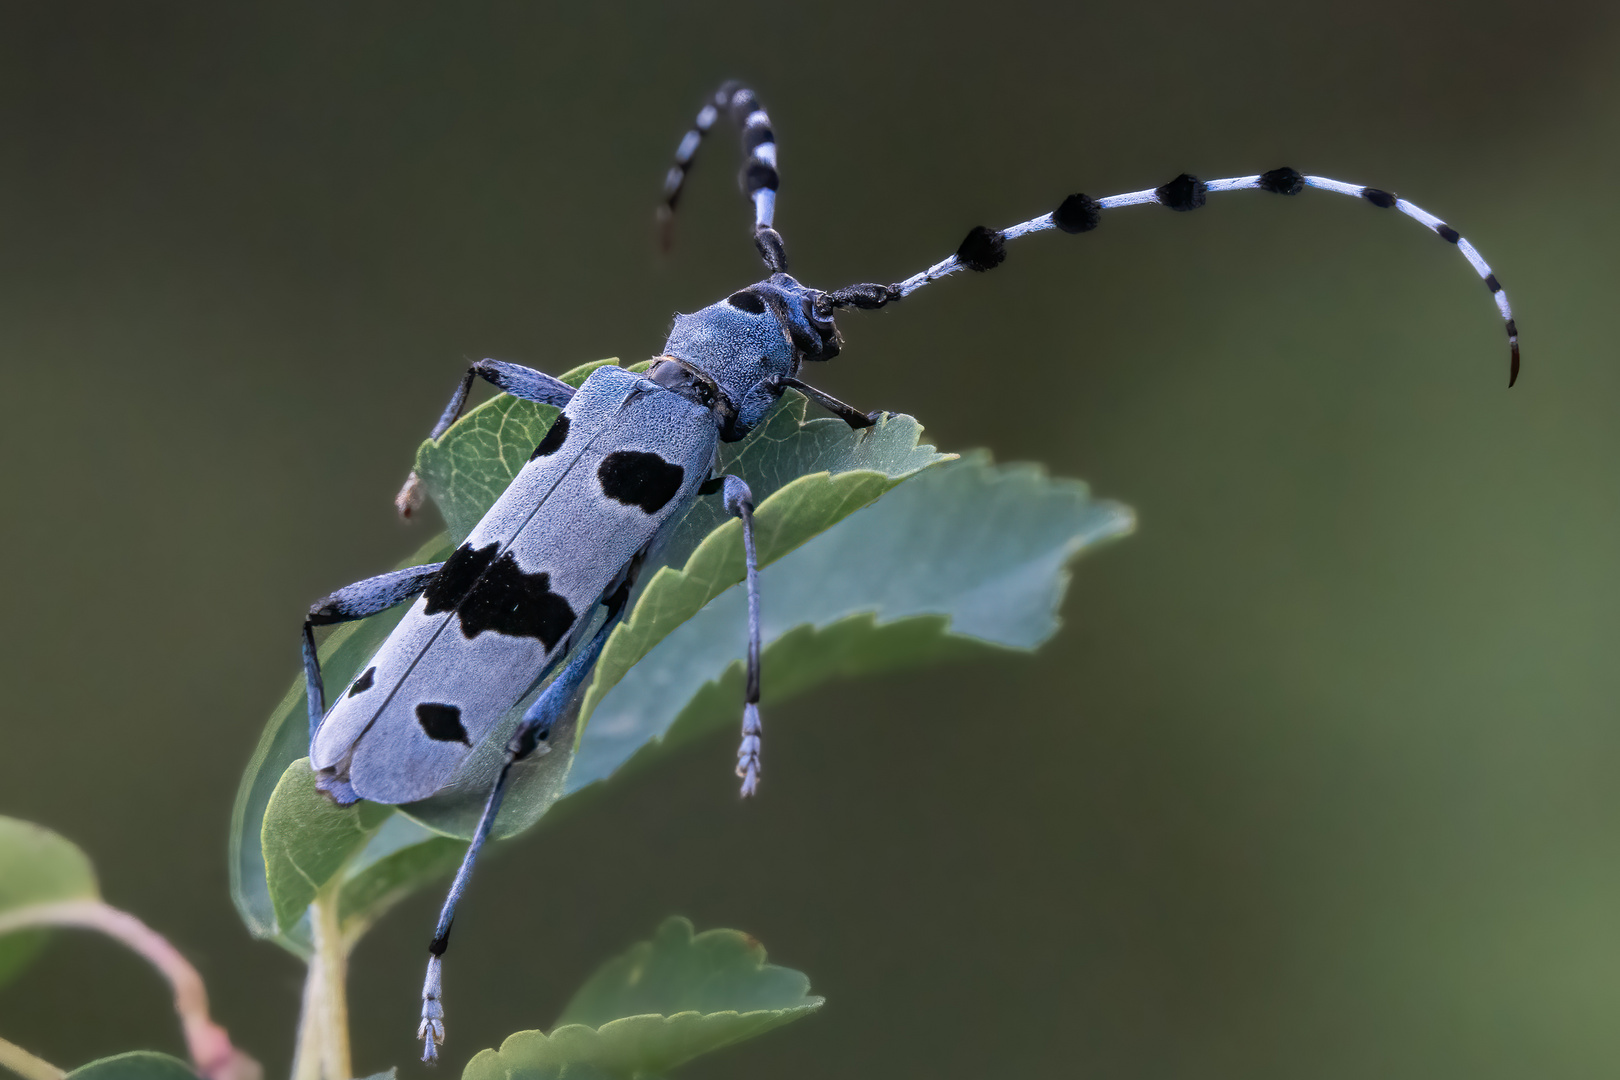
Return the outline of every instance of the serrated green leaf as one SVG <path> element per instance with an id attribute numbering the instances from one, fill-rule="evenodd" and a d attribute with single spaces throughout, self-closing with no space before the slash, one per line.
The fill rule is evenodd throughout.
<path id="1" fill-rule="evenodd" d="M 0 912 L 50 902 L 99 898 L 98 886 L 92 863 L 80 848 L 52 830 L 18 819 L 0 816 Z M 6 983 L 24 969 L 44 945 L 47 932 L 29 930 L 0 937 L 0 986 Z"/>
<path id="2" fill-rule="evenodd" d="M 707 1052 L 747 1039 L 806 1015 L 820 1007 L 824 999 L 809 994 L 809 981 L 802 973 L 767 963 L 764 948 L 750 936 L 734 930 L 714 930 L 694 935 L 691 922 L 677 917 L 664 921 L 651 941 L 642 942 L 598 970 L 575 995 L 549 1035 L 536 1031 L 520 1032 L 506 1039 L 499 1050 L 485 1050 L 473 1058 L 464 1071 L 464 1080 L 503 1080 L 515 1076 L 575 1076 L 573 1069 L 584 1066 L 616 1078 L 655 1076 Z"/>
<path id="3" fill-rule="evenodd" d="M 561 410 L 502 394 L 468 411 L 439 441 L 425 441 L 419 448 L 414 468 L 446 522 L 453 546 L 460 543 L 510 484 L 559 414 Z M 559 376 L 560 380 L 578 388 L 595 369 L 618 362 L 615 358 L 581 365 Z M 644 361 L 629 370 L 644 370 L 647 365 Z"/>
<path id="4" fill-rule="evenodd" d="M 832 678 L 962 656 L 983 645 L 1033 650 L 1056 631 L 1070 561 L 1087 549 L 1131 530 L 1132 512 L 1117 503 L 1093 500 L 1082 482 L 1052 479 L 1034 465 L 995 466 L 985 454 L 976 455 L 927 471 L 798 549 L 761 575 L 764 639 L 762 702 L 766 707 Z M 675 630 L 606 697 L 580 741 L 567 786 L 570 793 L 611 774 L 644 747 L 667 736 L 674 741 L 739 723 L 741 664 L 746 638 L 746 595 L 740 587 L 723 595 Z"/>
<path id="5" fill-rule="evenodd" d="M 307 759 L 299 759 L 288 767 L 269 800 L 261 836 L 270 898 L 279 929 L 284 931 L 297 923 L 316 896 L 366 845 L 395 808 L 365 801 L 339 808 L 316 790 L 316 779 Z"/>
<path id="6" fill-rule="evenodd" d="M 150 1051 L 134 1051 L 105 1058 L 83 1065 L 67 1074 L 66 1080 L 197 1080 L 196 1073 L 185 1063 L 168 1055 Z"/>
<path id="7" fill-rule="evenodd" d="M 463 1074 L 464 1080 L 475 1075 L 485 1080 L 620 1080 L 621 1074 L 606 1070 L 586 1062 L 565 1063 L 540 1055 L 529 1055 L 524 1064 L 510 1067 L 503 1064 L 480 1064 L 478 1073 L 474 1074 L 470 1062 Z M 482 1054 L 494 1054 L 495 1051 L 486 1050 Z M 655 1080 L 649 1076 L 645 1080 Z"/>
<path id="8" fill-rule="evenodd" d="M 809 979 L 802 972 L 766 963 L 766 949 L 752 936 L 736 930 L 718 929 L 695 935 L 693 924 L 681 916 L 666 918 L 649 941 L 640 942 L 598 969 L 570 1000 L 556 1022 L 557 1026 L 580 1024 L 598 1028 L 620 1018 L 650 1014 L 669 1016 L 694 1011 L 702 1014 L 819 1008 L 824 999 L 809 995 Z"/>
<path id="9" fill-rule="evenodd" d="M 742 476 L 755 492 L 762 563 L 783 560 L 765 571 L 766 705 L 832 677 L 954 656 L 972 638 L 1007 647 L 1032 648 L 1052 632 L 1067 575 L 1062 566 L 1083 546 L 1129 529 L 1130 512 L 1113 504 L 1090 502 L 1083 485 L 1048 479 L 1037 470 L 978 465 L 928 469 L 950 458 L 919 444 L 920 429 L 910 417 L 892 416 L 858 433 L 834 418 L 806 419 L 806 399 L 790 392 L 748 439 L 721 447 L 721 469 Z M 561 797 L 611 773 L 644 746 L 736 723 L 735 662 L 743 644 L 740 530 L 713 497 L 695 503 L 644 575 L 630 617 L 614 634 L 589 690 L 586 710 L 600 702 L 604 711 L 578 741 L 579 708 L 554 729 L 550 753 L 519 764 L 494 834 L 508 836 L 531 826 Z M 347 866 L 340 904 L 346 935 L 357 936 L 391 903 L 451 868 L 475 825 L 509 732 L 538 688 L 479 746 L 451 789 L 402 809 Z M 473 409 L 438 442 L 422 445 L 417 470 L 457 536 L 465 534 L 523 464 L 557 412 L 502 396 Z M 266 880 L 259 838 L 270 793 L 290 762 L 308 750 L 301 678 L 276 710 L 239 793 L 232 847 L 233 896 L 251 930 L 299 952 L 307 951 L 307 926 L 281 923 Z M 322 650 L 329 687 L 346 684 L 403 612 L 404 607 L 331 634 Z M 406 564 L 443 559 L 453 544 L 442 536 Z M 605 361 L 569 371 L 563 378 L 576 386 Z M 912 477 L 919 478 L 870 506 L 883 492 Z"/>
<path id="10" fill-rule="evenodd" d="M 309 954 L 308 932 L 296 926 L 283 930 L 278 923 L 267 883 L 261 839 L 265 814 L 272 794 L 291 763 L 308 754 L 308 725 L 303 677 L 299 673 L 271 715 L 240 782 L 233 810 L 228 860 L 232 898 L 241 919 L 255 937 L 272 940 L 300 956 Z M 406 612 L 409 605 L 402 604 L 370 618 L 334 627 L 318 648 L 328 696 L 347 685 Z M 452 548 L 442 534 L 427 543 L 398 567 L 402 567 L 443 560 Z M 288 626 L 290 656 L 297 633 L 297 625 Z M 388 510 L 385 499 L 380 513 Z"/>

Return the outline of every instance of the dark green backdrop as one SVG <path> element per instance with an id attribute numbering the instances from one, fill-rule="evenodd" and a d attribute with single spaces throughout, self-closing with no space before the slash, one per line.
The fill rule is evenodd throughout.
<path id="1" fill-rule="evenodd" d="M 173 935 L 206 973 L 220 1020 L 277 1075 L 287 1066 L 300 968 L 242 932 L 226 896 L 226 818 L 241 766 L 294 669 L 299 613 L 318 594 L 394 563 L 426 534 L 395 522 L 388 500 L 467 357 L 498 356 L 557 370 L 606 355 L 650 356 L 676 310 L 691 310 L 757 277 L 729 139 L 699 163 L 671 259 L 655 255 L 651 212 L 669 155 L 706 93 L 730 75 L 752 80 L 778 126 L 784 182 L 778 220 L 800 276 L 820 286 L 906 275 L 950 251 L 970 224 L 1022 220 L 1078 189 L 1098 194 L 1281 165 L 1394 188 L 1453 222 L 1491 258 L 1519 310 L 1526 368 L 1513 392 L 1496 312 L 1457 252 L 1408 221 L 1332 195 L 1219 197 L 1199 214 L 1119 213 L 1093 235 L 1025 240 L 995 274 L 938 285 L 897 309 L 845 319 L 846 349 L 822 381 L 851 402 L 914 412 L 944 447 L 1041 461 L 1139 509 L 1140 534 L 1077 567 L 1061 636 L 1041 654 L 828 689 L 771 714 L 771 779 L 754 805 L 738 806 L 723 739 L 699 746 L 510 848 L 481 874 L 457 934 L 450 1060 L 549 1019 L 592 966 L 672 913 L 753 932 L 830 999 L 821 1016 L 687 1070 L 713 1077 L 1587 1078 L 1620 1070 L 1617 501 L 1616 20 L 1610 5 L 886 5 L 631 9 L 377 5 L 38 5 L 0 15 L 0 336 L 5 648 L 0 651 L 0 811 L 57 827 L 94 856 L 108 897 Z M 179 1039 L 157 980 L 103 942 L 63 937 L 31 975 L 0 992 L 0 1033 L 61 1063 Z M 409 1062 L 421 958 L 437 895 L 399 909 L 354 958 L 357 1069 Z"/>

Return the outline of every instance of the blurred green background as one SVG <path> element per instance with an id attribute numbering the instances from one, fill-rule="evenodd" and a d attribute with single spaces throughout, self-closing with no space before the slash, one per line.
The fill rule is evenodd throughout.
<path id="1" fill-rule="evenodd" d="M 1489 257 L 1518 309 L 1526 365 L 1512 393 L 1500 320 L 1463 259 L 1414 223 L 1329 194 L 1220 196 L 1197 215 L 1121 211 L 1094 234 L 1021 240 L 995 274 L 950 280 L 887 312 L 845 316 L 846 349 L 818 381 L 847 401 L 917 414 L 942 446 L 1039 461 L 1139 510 L 1140 534 L 1078 566 L 1061 636 L 1042 653 L 831 688 L 772 712 L 770 781 L 754 804 L 738 806 L 727 738 L 696 746 L 508 847 L 481 872 L 456 934 L 448 1053 L 454 1064 L 516 1029 L 545 1025 L 593 966 L 673 913 L 750 931 L 830 999 L 819 1017 L 689 1068 L 702 1076 L 1592 1077 L 1620 1072 L 1619 571 L 1616 200 L 1620 20 L 1613 5 L 1449 3 L 1395 7 L 1250 4 L 615 7 L 604 5 L 15 5 L 0 16 L 0 330 L 5 646 L 0 811 L 58 828 L 93 855 L 108 897 L 172 935 L 205 972 L 219 1019 L 277 1075 L 287 1068 L 301 967 L 243 933 L 227 898 L 224 847 L 233 788 L 264 719 L 294 673 L 300 612 L 319 594 L 390 565 L 429 534 L 394 521 L 389 499 L 468 357 L 496 356 L 559 371 L 601 356 L 651 356 L 671 319 L 758 277 L 729 137 L 705 147 L 667 260 L 656 255 L 651 216 L 668 157 L 703 99 L 725 77 L 750 79 L 777 123 L 784 178 L 778 219 L 799 277 L 821 287 L 908 275 L 952 250 L 970 224 L 1011 224 L 1078 190 L 1101 194 L 1284 165 L 1397 190 L 1453 223 Z M 0 992 L 0 1034 L 65 1065 L 136 1046 L 181 1048 L 161 985 L 103 942 L 63 936 L 30 975 Z M 393 914 L 354 957 L 356 1068 L 409 1064 L 423 950 L 439 896 L 422 894 Z"/>

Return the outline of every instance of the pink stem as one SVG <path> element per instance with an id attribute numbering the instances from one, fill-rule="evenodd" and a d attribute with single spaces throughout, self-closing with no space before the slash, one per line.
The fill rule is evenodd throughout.
<path id="1" fill-rule="evenodd" d="M 209 1018 L 206 990 L 198 971 L 164 938 L 133 915 L 96 900 L 80 900 L 35 905 L 0 913 L 0 935 L 27 928 L 45 926 L 69 926 L 99 931 L 117 940 L 150 962 L 169 981 L 193 1067 L 208 1080 L 257 1080 L 263 1071 L 256 1061 L 232 1045 L 226 1031 Z"/>

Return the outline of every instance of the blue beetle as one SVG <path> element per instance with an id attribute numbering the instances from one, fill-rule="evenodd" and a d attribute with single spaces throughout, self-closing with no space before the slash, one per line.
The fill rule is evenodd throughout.
<path id="1" fill-rule="evenodd" d="M 800 381 L 803 364 L 831 359 L 839 352 L 838 309 L 878 309 L 959 270 L 987 271 L 1004 261 L 1006 240 L 1048 230 L 1082 234 L 1098 226 L 1102 211 L 1143 204 L 1190 212 L 1212 193 L 1250 189 L 1291 196 L 1311 188 L 1352 196 L 1381 209 L 1396 209 L 1458 247 L 1492 293 L 1510 337 L 1510 386 L 1520 369 L 1517 330 L 1505 292 L 1477 250 L 1445 222 L 1387 191 L 1299 173 L 1290 168 L 1207 182 L 1184 173 L 1162 186 L 1098 199 L 1074 193 L 1046 214 L 1000 231 L 976 226 L 951 256 L 896 284 L 861 283 L 825 292 L 789 277 L 783 240 L 773 227 L 778 180 L 775 137 L 768 117 L 748 88 L 728 82 L 704 105 L 667 175 L 659 217 L 666 245 L 673 213 L 698 145 L 723 114 L 740 129 L 745 158 L 740 185 L 754 207 L 754 241 L 771 275 L 691 315 L 679 315 L 661 352 L 643 375 L 607 365 L 594 371 L 578 390 L 540 371 L 492 359 L 471 364 L 429 437 L 440 438 L 461 413 L 475 376 L 525 400 L 563 409 L 514 480 L 448 560 L 366 579 L 313 604 L 302 632 L 313 764 L 319 789 L 340 805 L 365 799 L 391 804 L 418 801 L 444 789 L 496 724 L 552 672 L 557 673 L 516 726 L 472 841 L 444 903 L 432 943 L 418 1035 L 431 1062 L 444 1038 L 440 967 L 455 911 L 500 806 L 512 765 L 534 752 L 579 693 L 626 606 L 641 564 L 657 550 L 696 498 L 719 493 L 728 512 L 742 521 L 749 609 L 746 692 L 736 769 L 745 796 L 755 793 L 760 779 L 760 620 L 752 493 L 738 476 L 714 476 L 719 443 L 745 437 L 787 388 L 795 388 L 857 429 L 878 420 Z M 328 713 L 314 639 L 315 627 L 374 615 L 414 597 L 414 605 Z M 395 502 L 406 517 L 421 504 L 420 483 L 413 472 Z"/>

